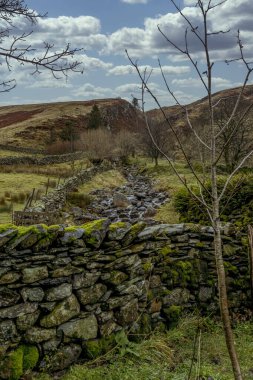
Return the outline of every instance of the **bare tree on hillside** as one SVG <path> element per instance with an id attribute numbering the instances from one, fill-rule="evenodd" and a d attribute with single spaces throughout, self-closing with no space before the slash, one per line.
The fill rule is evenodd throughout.
<path id="1" fill-rule="evenodd" d="M 126 129 L 122 129 L 114 136 L 115 150 L 115 152 L 119 158 L 124 159 L 122 160 L 127 159 L 130 155 L 134 157 L 136 153 L 136 148 L 138 148 L 139 142 L 139 134 L 137 133 L 130 132 L 130 131 Z"/>
<path id="2" fill-rule="evenodd" d="M 11 72 L 15 62 L 21 66 L 28 65 L 32 67 L 32 74 L 40 74 L 43 69 L 50 71 L 55 78 L 58 79 L 63 76 L 66 77 L 69 71 L 82 72 L 81 63 L 73 59 L 73 56 L 82 49 L 72 49 L 68 43 L 63 49 L 56 51 L 54 45 L 46 42 L 44 44 L 40 49 L 33 48 L 28 42 L 26 45 L 26 40 L 31 36 L 32 30 L 28 32 L 24 32 L 20 35 L 15 35 L 15 19 L 20 18 L 24 18 L 33 25 L 37 23 L 39 18 L 45 17 L 45 15 L 38 14 L 36 11 L 29 9 L 23 0 L 0 0 L 0 20 L 1 24 L 0 31 L 0 65 L 5 65 Z M 0 82 L 0 92 L 7 92 L 13 89 L 16 85 L 16 79 L 10 79 Z"/>
<path id="3" fill-rule="evenodd" d="M 252 134 L 252 112 L 253 104 L 248 105 L 245 101 L 242 100 L 240 107 L 229 124 L 225 129 L 224 126 L 227 122 L 235 105 L 236 99 L 234 98 L 229 98 L 221 99 L 221 103 L 214 111 L 214 115 L 220 134 L 218 141 L 218 148 L 220 148 L 220 155 L 223 157 L 227 172 L 230 173 L 234 170 L 241 160 L 253 149 Z"/>
<path id="4" fill-rule="evenodd" d="M 144 96 L 146 92 L 152 97 L 158 106 L 174 136 L 185 160 L 199 186 L 199 196 L 192 191 L 184 177 L 177 171 L 173 163 L 165 152 L 162 151 L 157 144 L 150 128 L 148 119 L 146 117 L 146 123 L 153 143 L 160 152 L 168 161 L 181 182 L 187 189 L 194 198 L 198 201 L 208 214 L 214 231 L 214 246 L 218 283 L 221 318 L 223 323 L 224 333 L 234 375 L 235 380 L 242 380 L 243 378 L 238 359 L 235 347 L 229 312 L 224 264 L 223 260 L 222 241 L 221 235 L 222 227 L 220 218 L 221 214 L 220 205 L 224 195 L 232 178 L 235 174 L 253 153 L 251 149 L 237 164 L 233 171 L 228 176 L 222 189 L 218 191 L 217 176 L 217 166 L 221 159 L 221 155 L 217 145 L 221 135 L 230 128 L 242 99 L 245 87 L 253 70 L 252 62 L 248 62 L 244 55 L 243 46 L 239 30 L 237 36 L 237 41 L 239 49 L 239 56 L 227 63 L 234 61 L 240 62 L 245 67 L 245 77 L 241 89 L 231 112 L 225 123 L 219 128 L 215 121 L 215 110 L 217 106 L 212 97 L 213 71 L 214 63 L 211 57 L 210 39 L 222 37 L 226 32 L 218 30 L 212 30 L 209 20 L 209 14 L 217 9 L 228 0 L 214 2 L 213 0 L 197 0 L 195 4 L 202 16 L 202 25 L 196 25 L 184 14 L 174 0 L 170 0 L 183 19 L 187 26 L 184 36 L 184 47 L 179 46 L 168 37 L 158 25 L 158 29 L 169 45 L 173 47 L 190 61 L 195 71 L 207 94 L 208 106 L 208 129 L 209 127 L 208 139 L 204 140 L 198 133 L 191 121 L 186 106 L 181 105 L 175 94 L 172 90 L 166 78 L 162 67 L 159 62 L 163 79 L 169 93 L 180 107 L 184 110 L 186 119 L 189 127 L 195 136 L 196 141 L 207 149 L 210 155 L 210 163 L 209 178 L 211 182 L 211 192 L 206 188 L 205 181 L 194 169 L 191 162 L 188 158 L 181 140 L 168 115 L 167 116 L 158 99 L 149 86 L 149 82 L 150 75 L 145 70 L 144 75 L 139 68 L 137 63 L 133 61 L 128 54 L 128 57 L 138 74 L 142 84 L 142 106 L 143 112 L 145 103 Z M 189 47 L 189 33 L 194 38 L 196 38 L 201 47 L 205 58 L 205 66 L 203 70 L 201 65 L 195 58 Z M 211 202 L 203 195 L 205 191 L 210 196 Z M 235 129 L 239 128 L 239 124 L 235 124 Z"/>
<path id="5" fill-rule="evenodd" d="M 155 162 L 155 166 L 158 166 L 158 161 L 159 157 L 163 157 L 161 150 L 167 154 L 172 158 L 172 140 L 170 132 L 167 125 L 163 123 L 157 122 L 159 121 L 153 119 L 149 119 L 149 129 L 144 129 L 141 134 L 141 139 L 142 147 L 145 153 Z M 153 137 L 151 139 L 150 131 Z M 154 139 L 155 145 L 153 142 Z"/>
<path id="6" fill-rule="evenodd" d="M 89 129 L 81 135 L 81 139 L 83 147 L 84 152 L 85 152 L 88 159 L 93 162 L 99 162 L 105 159 L 110 159 L 115 156 L 114 150 L 115 146 L 114 140 L 111 132 L 104 128 L 99 128 L 95 129 Z"/>

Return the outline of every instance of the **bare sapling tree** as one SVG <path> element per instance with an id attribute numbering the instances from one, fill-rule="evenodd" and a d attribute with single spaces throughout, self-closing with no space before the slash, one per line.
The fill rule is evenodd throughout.
<path id="1" fill-rule="evenodd" d="M 158 26 L 160 32 L 170 46 L 189 60 L 207 94 L 208 106 L 208 132 L 205 138 L 199 135 L 189 116 L 187 107 L 181 104 L 172 90 L 165 76 L 162 66 L 159 61 L 162 77 L 169 93 L 178 105 L 183 109 L 187 123 L 195 137 L 196 141 L 209 152 L 210 161 L 208 177 L 211 183 L 211 191 L 207 189 L 205 177 L 201 176 L 194 168 L 187 155 L 177 130 L 169 117 L 162 107 L 158 97 L 154 94 L 149 86 L 150 73 L 141 71 L 137 62 L 132 60 L 127 51 L 126 52 L 131 63 L 135 68 L 142 83 L 142 109 L 153 144 L 168 161 L 177 176 L 181 182 L 198 202 L 208 215 L 214 232 L 214 249 L 218 281 L 219 299 L 221 318 L 223 323 L 224 333 L 234 375 L 234 379 L 239 380 L 243 379 L 235 346 L 229 311 L 222 245 L 221 202 L 227 190 L 232 178 L 244 164 L 249 157 L 253 155 L 253 149 L 249 150 L 237 163 L 232 171 L 227 177 L 222 188 L 218 188 L 217 167 L 222 158 L 223 153 L 228 143 L 240 127 L 240 123 L 235 123 L 235 116 L 238 110 L 247 84 L 253 69 L 253 63 L 248 61 L 245 56 L 239 30 L 237 34 L 238 57 L 226 61 L 227 65 L 233 62 L 239 62 L 245 67 L 245 75 L 244 80 L 230 114 L 222 125 L 217 125 L 215 118 L 215 111 L 218 104 L 213 100 L 213 71 L 215 63 L 212 59 L 210 39 L 221 38 L 229 31 L 217 31 L 212 29 L 209 17 L 227 1 L 201 0 L 196 1 L 196 6 L 201 15 L 201 25 L 194 25 L 190 18 L 184 14 L 174 0 L 170 0 L 187 25 L 184 36 L 184 43 L 182 47 L 175 43 L 163 32 L 162 28 Z M 166 153 L 161 150 L 152 134 L 145 111 L 145 97 L 148 92 L 158 106 L 174 136 L 186 162 L 199 187 L 198 195 L 192 191 L 186 180 L 177 170 L 175 166 Z M 204 63 L 196 61 L 195 53 L 192 53 L 189 47 L 189 34 L 199 42 L 204 58 Z M 221 147 L 217 145 L 220 137 L 225 131 L 228 132 L 227 139 Z"/>
<path id="2" fill-rule="evenodd" d="M 244 98 L 242 99 L 240 107 L 225 130 L 223 127 L 229 118 L 234 107 L 235 106 L 236 98 L 232 97 L 227 97 L 229 98 L 220 99 L 220 104 L 214 112 L 214 116 L 218 127 L 221 132 L 218 142 L 218 147 L 220 146 L 226 169 L 228 173 L 232 172 L 243 158 L 253 149 L 253 143 L 251 134 L 252 132 L 252 116 L 253 103 L 247 104 Z"/>
<path id="3" fill-rule="evenodd" d="M 71 48 L 70 43 L 57 52 L 54 45 L 44 41 L 44 46 L 38 49 L 32 47 L 28 41 L 32 34 L 32 30 L 16 35 L 15 21 L 22 18 L 29 22 L 33 27 L 37 24 L 39 19 L 46 16 L 39 14 L 35 11 L 28 8 L 26 4 L 23 0 L 0 0 L 0 66 L 6 65 L 9 71 L 13 71 L 13 64 L 17 63 L 23 66 L 28 65 L 32 67 L 32 74 L 39 74 L 45 69 L 51 72 L 53 76 L 57 79 L 61 77 L 67 77 L 68 71 L 82 72 L 81 63 L 74 59 L 74 55 L 83 49 Z M 16 85 L 16 79 L 10 79 L 0 82 L 0 92 L 7 92 L 13 89 Z"/>
<path id="4" fill-rule="evenodd" d="M 172 140 L 170 134 L 168 133 L 168 129 L 167 125 L 163 123 L 159 123 L 159 121 L 151 118 L 148 119 L 149 130 L 145 129 L 141 130 L 141 140 L 143 151 L 154 161 L 156 168 L 158 165 L 158 159 L 163 156 L 160 154 L 161 149 L 164 153 L 169 154 L 169 152 L 172 152 Z M 151 138 L 149 131 L 151 132 L 153 138 Z M 153 140 L 155 140 L 155 144 L 153 144 Z M 158 145 L 159 149 L 156 149 Z"/>

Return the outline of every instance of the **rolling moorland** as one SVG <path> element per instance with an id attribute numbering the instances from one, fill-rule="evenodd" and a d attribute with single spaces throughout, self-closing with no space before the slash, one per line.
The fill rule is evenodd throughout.
<path id="1" fill-rule="evenodd" d="M 123 99 L 103 99 L 89 101 L 0 107 L 0 223 L 13 223 L 13 211 L 23 210 L 25 206 L 28 211 L 50 211 L 53 198 L 57 204 L 61 200 L 56 188 L 69 189 L 57 222 L 69 226 L 78 225 L 101 218 L 109 218 L 113 224 L 119 220 L 132 224 L 143 220 L 149 227 L 158 222 L 167 223 L 193 222 L 206 224 L 207 220 L 202 211 L 186 197 L 179 180 L 172 171 L 167 161 L 158 155 L 158 161 L 143 136 L 145 127 L 141 112 Z M 232 376 L 219 319 L 208 314 L 204 316 L 194 313 L 190 315 L 173 317 L 169 330 L 158 329 L 145 335 L 144 339 L 123 337 L 119 338 L 116 345 L 107 352 L 75 366 L 66 372 L 64 366 L 54 375 L 47 367 L 42 374 L 29 370 L 23 375 L 25 379 L 34 378 L 44 380 L 61 377 L 65 380 L 84 379 L 90 380 L 162 379 L 230 380 Z M 224 222 L 232 222 L 237 233 L 244 233 L 253 216 L 253 186 L 252 161 L 248 161 L 236 179 L 238 195 L 235 199 L 229 192 L 225 202 L 232 199 L 231 207 L 224 212 Z M 234 321 L 235 335 L 245 380 L 253 379 L 253 332 L 251 319 L 237 313 Z M 104 130 L 117 148 L 111 156 L 112 146 L 100 154 L 96 145 L 88 155 L 85 145 L 74 143 L 85 140 L 94 104 L 99 108 L 99 129 Z M 169 115 L 183 140 L 191 144 L 191 133 L 187 128 L 183 109 L 176 106 L 164 108 L 165 113 Z M 164 148 L 173 158 L 175 165 L 190 186 L 194 189 L 196 185 L 194 177 L 185 163 L 176 145 L 170 141 Z M 201 127 L 200 120 L 205 120 L 206 99 L 202 99 L 187 106 L 190 118 Z M 221 104 L 225 98 L 233 101 L 239 89 L 231 89 L 214 94 L 215 101 Z M 164 122 L 160 111 L 155 109 L 148 112 L 148 117 L 154 120 L 155 128 L 163 128 Z M 242 112 L 253 101 L 253 86 L 247 86 L 244 94 Z M 92 170 L 98 164 L 103 166 L 102 170 L 97 170 L 83 181 L 76 181 L 84 170 Z M 189 153 L 190 160 L 200 176 L 203 168 L 197 157 Z M 220 166 L 219 180 L 224 182 L 228 175 L 224 161 Z M 248 146 L 252 143 L 252 129 L 245 134 Z M 246 120 L 253 120 L 250 109 Z M 117 140 L 116 136 L 123 131 L 124 136 Z M 190 144 L 187 152 L 193 150 Z"/>

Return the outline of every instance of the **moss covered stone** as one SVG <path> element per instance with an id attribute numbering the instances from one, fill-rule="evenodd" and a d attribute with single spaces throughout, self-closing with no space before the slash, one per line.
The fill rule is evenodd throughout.
<path id="1" fill-rule="evenodd" d="M 40 343 L 46 341 L 55 337 L 56 335 L 56 329 L 54 328 L 49 329 L 37 327 L 31 327 L 26 333 L 25 338 L 27 342 L 32 343 Z"/>
<path id="2" fill-rule="evenodd" d="M 171 254 L 173 251 L 171 247 L 169 246 L 164 246 L 166 247 L 162 247 L 159 251 L 159 253 L 163 255 L 164 256 Z"/>
<path id="3" fill-rule="evenodd" d="M 20 279 L 21 275 L 19 273 L 10 271 L 4 274 L 0 277 L 0 285 L 9 284 L 11 284 L 15 282 Z"/>
<path id="4" fill-rule="evenodd" d="M 173 305 L 169 307 L 164 309 L 163 311 L 166 316 L 166 318 L 170 321 L 168 322 L 173 322 L 173 323 L 177 322 L 181 314 L 182 310 L 183 309 L 179 306 L 177 305 Z"/>
<path id="5" fill-rule="evenodd" d="M 77 226 L 72 226 L 74 227 L 69 227 L 65 228 L 64 233 L 64 234 L 60 239 L 62 243 L 66 244 L 70 244 L 74 241 L 78 239 L 81 239 L 84 233 L 84 229 Z"/>
<path id="6" fill-rule="evenodd" d="M 71 296 L 61 302 L 54 308 L 50 314 L 46 316 L 41 319 L 40 324 L 43 327 L 49 328 L 51 327 L 58 326 L 63 323 L 78 315 L 80 311 L 80 306 L 76 297 L 72 294 Z"/>
<path id="7" fill-rule="evenodd" d="M 146 226 L 147 225 L 143 222 L 139 222 L 133 225 L 132 225 L 130 229 L 122 240 L 122 244 L 123 246 L 127 246 L 133 242 L 138 236 L 138 235 Z"/>
<path id="8" fill-rule="evenodd" d="M 180 260 L 175 262 L 173 266 L 172 273 L 173 281 L 174 283 L 184 287 L 188 284 L 192 286 L 193 285 L 194 285 L 196 281 L 196 277 L 192 262 L 185 260 L 186 261 Z"/>
<path id="9" fill-rule="evenodd" d="M 84 271 L 80 268 L 78 268 L 70 264 L 69 264 L 64 267 L 61 267 L 56 269 L 51 273 L 51 277 L 53 278 L 57 278 L 61 277 L 70 276 L 74 274 L 82 273 Z"/>
<path id="10" fill-rule="evenodd" d="M 108 219 L 99 219 L 101 220 L 97 220 L 81 225 L 84 230 L 83 238 L 84 242 L 96 248 L 99 248 L 105 237 L 110 223 Z"/>
<path id="11" fill-rule="evenodd" d="M 0 247 L 4 246 L 7 243 L 18 234 L 18 231 L 16 227 L 11 225 L 0 225 Z"/>
<path id="12" fill-rule="evenodd" d="M 23 373 L 23 349 L 24 348 L 20 347 L 10 353 L 4 363 L 3 368 L 1 368 L 1 372 L 5 375 L 4 378 L 6 378 L 10 380 L 19 380 Z"/>
<path id="13" fill-rule="evenodd" d="M 119 221 L 120 222 L 116 222 L 109 225 L 108 234 L 108 239 L 110 240 L 114 240 L 118 241 L 122 239 L 126 234 L 131 226 L 130 223 Z"/>
<path id="14" fill-rule="evenodd" d="M 47 266 L 42 266 L 38 267 L 25 268 L 22 270 L 23 278 L 23 282 L 29 284 L 29 283 L 33 283 L 48 277 L 48 271 Z"/>
<path id="15" fill-rule="evenodd" d="M 39 358 L 39 352 L 37 347 L 36 346 L 24 345 L 22 346 L 21 346 L 23 350 L 23 370 L 26 371 L 30 369 L 32 369 L 37 365 Z"/>
<path id="16" fill-rule="evenodd" d="M 128 279 L 128 275 L 125 273 L 121 271 L 112 271 L 111 273 L 110 271 L 108 278 L 106 278 L 106 282 L 107 282 L 113 285 L 119 285 L 123 282 Z"/>
<path id="17" fill-rule="evenodd" d="M 76 339 L 81 339 L 86 340 L 93 339 L 97 337 L 98 329 L 97 319 L 96 319 L 95 315 L 91 315 L 86 318 L 79 319 L 70 321 L 66 323 L 59 326 L 58 331 L 62 331 L 64 334 L 64 336 Z"/>
<path id="18" fill-rule="evenodd" d="M 39 358 L 39 354 L 38 349 L 34 346 L 24 345 L 20 345 L 17 349 L 10 352 L 7 356 L 0 368 L 1 373 L 0 377 L 5 379 L 14 380 L 19 380 L 24 372 L 35 367 L 37 363 Z"/>
<path id="19" fill-rule="evenodd" d="M 93 304 L 99 301 L 103 295 L 104 295 L 107 290 L 107 289 L 106 285 L 99 283 L 98 283 L 89 288 L 83 288 L 79 290 L 77 290 L 77 296 L 79 300 L 82 305 Z"/>
<path id="20" fill-rule="evenodd" d="M 105 336 L 100 339 L 86 341 L 83 345 L 85 352 L 85 356 L 90 359 L 93 359 L 98 357 L 104 354 L 113 348 L 116 344 L 116 334 L 112 334 L 109 336 Z"/>

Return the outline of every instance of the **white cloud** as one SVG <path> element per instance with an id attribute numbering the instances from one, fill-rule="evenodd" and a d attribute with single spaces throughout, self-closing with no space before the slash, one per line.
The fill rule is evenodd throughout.
<path id="1" fill-rule="evenodd" d="M 199 78 L 195 78 L 189 77 L 191 78 L 177 79 L 173 79 L 171 83 L 176 86 L 186 88 L 192 88 L 192 87 L 196 88 L 203 87 L 203 83 L 201 82 Z M 223 88 L 235 87 L 240 84 L 237 83 L 239 82 L 233 82 L 230 80 L 225 78 L 219 77 L 212 77 L 212 84 L 217 88 Z M 206 82 L 206 78 L 203 78 L 205 82 Z"/>
<path id="2" fill-rule="evenodd" d="M 124 50 L 127 49 L 131 57 L 135 58 L 155 56 L 163 54 L 172 55 L 176 56 L 175 61 L 179 56 L 175 49 L 158 30 L 158 25 L 166 36 L 178 46 L 183 49 L 185 48 L 184 32 L 187 26 L 186 22 L 179 13 L 176 11 L 154 17 L 149 17 L 145 19 L 143 27 L 135 28 L 124 27 L 116 31 L 108 36 L 108 42 L 103 49 L 103 53 L 114 54 L 124 54 Z M 231 33 L 210 36 L 209 46 L 212 56 L 220 55 L 221 59 L 232 58 L 232 53 L 236 46 L 236 40 L 235 36 L 237 29 L 241 29 L 242 36 L 245 31 L 253 31 L 253 24 L 251 18 L 253 11 L 253 4 L 252 0 L 229 0 L 216 9 L 209 12 L 209 31 L 215 31 L 231 29 Z M 198 31 L 203 37 L 203 19 L 199 8 L 195 7 L 197 0 L 185 0 L 185 6 L 182 10 L 184 14 L 191 22 L 194 27 L 198 27 Z M 193 55 L 198 54 L 202 51 L 203 47 L 198 39 L 188 28 L 188 46 Z M 245 37 L 249 46 L 249 50 L 253 51 L 253 43 L 251 38 Z M 210 0 L 205 0 L 206 4 Z"/>
<path id="3" fill-rule="evenodd" d="M 131 83 L 127 84 L 121 85 L 115 88 L 115 91 L 118 93 L 123 94 L 127 94 L 131 95 L 132 92 L 140 91 L 141 89 L 141 85 L 138 83 Z"/>
<path id="4" fill-rule="evenodd" d="M 108 74 L 117 75 L 115 76 L 121 75 L 136 74 L 136 69 L 131 65 L 119 65 L 121 66 L 116 66 L 108 70 Z M 163 69 L 164 74 L 181 74 L 186 73 L 190 71 L 190 67 L 188 66 L 173 66 L 165 65 L 164 64 Z M 146 69 L 148 73 L 152 71 L 152 76 L 155 75 L 161 75 L 161 71 L 159 67 L 153 67 L 149 65 L 143 66 L 145 65 L 140 65 L 139 67 L 138 65 L 140 72 L 142 72 L 143 73 Z"/>
<path id="5" fill-rule="evenodd" d="M 198 78 L 193 78 L 189 77 L 191 78 L 177 79 L 173 79 L 172 82 L 173 85 L 181 87 L 199 87 L 204 86 Z"/>
<path id="6" fill-rule="evenodd" d="M 97 58 L 91 57 L 84 54 L 77 57 L 78 61 L 82 62 L 83 66 L 84 66 L 84 70 L 99 70 L 97 69 L 110 70 L 113 65 L 112 63 L 108 63 L 101 60 Z"/>
<path id="7" fill-rule="evenodd" d="M 56 33 L 57 35 L 61 35 L 65 37 L 70 37 L 79 35 L 83 37 L 88 36 L 92 34 L 98 34 L 101 29 L 100 19 L 90 16 L 81 16 L 77 17 L 65 16 L 60 16 L 56 18 L 45 18 L 39 19 L 38 25 L 35 29 L 36 32 L 51 33 Z"/>
<path id="8" fill-rule="evenodd" d="M 149 0 L 121 0 L 121 2 L 129 4 L 147 4 Z"/>
<path id="9" fill-rule="evenodd" d="M 187 6 L 192 6 L 196 5 L 197 1 L 198 0 L 184 0 L 184 5 Z"/>
<path id="10" fill-rule="evenodd" d="M 71 91 L 71 94 L 75 97 L 80 97 L 84 99 L 88 99 L 103 98 L 112 97 L 114 96 L 114 92 L 111 88 L 96 86 L 92 85 L 94 84 L 87 83 L 85 85 L 79 86 Z"/>

